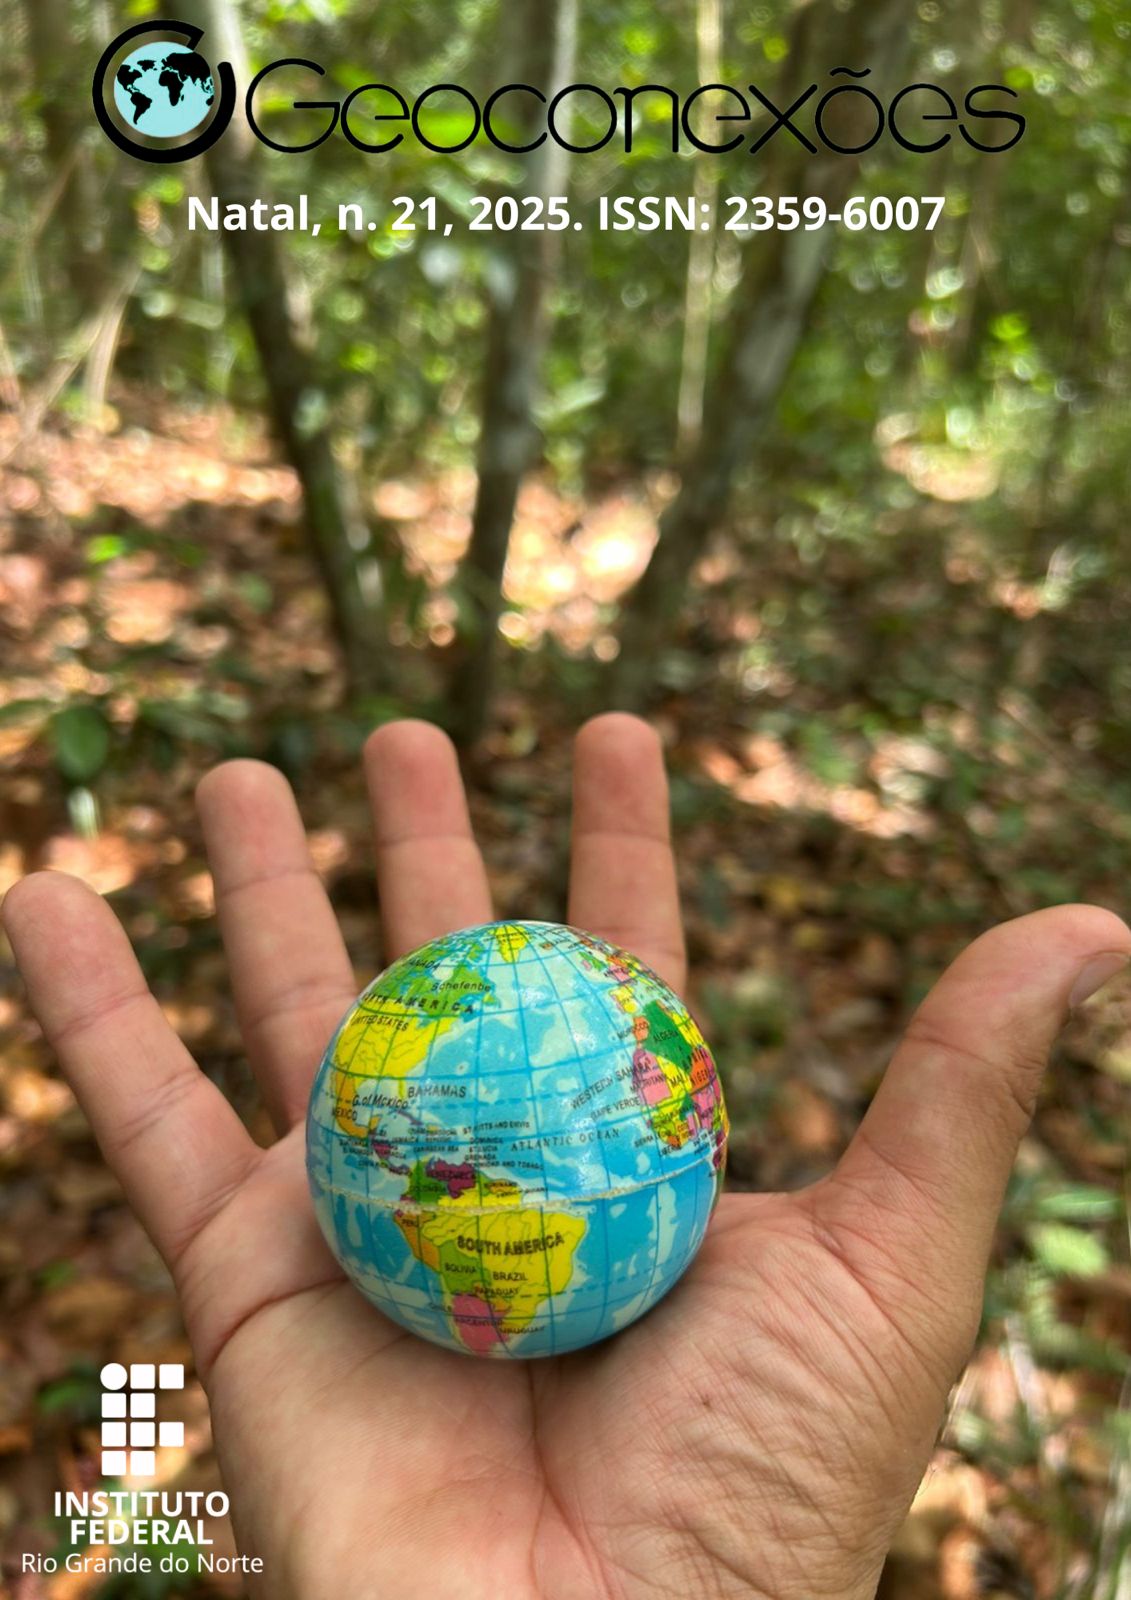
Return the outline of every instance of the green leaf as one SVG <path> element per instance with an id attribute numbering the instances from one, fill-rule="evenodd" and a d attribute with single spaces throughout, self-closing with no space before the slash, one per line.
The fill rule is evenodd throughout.
<path id="1" fill-rule="evenodd" d="M 1060 1223 L 1046 1223 L 1033 1226 L 1028 1232 L 1029 1243 L 1037 1259 L 1054 1275 L 1085 1278 L 1101 1274 L 1109 1265 L 1108 1251 L 1102 1241 L 1083 1231 Z"/>
<path id="2" fill-rule="evenodd" d="M 77 1270 L 73 1262 L 66 1259 L 49 1263 L 36 1275 L 36 1282 L 39 1287 L 45 1289 L 73 1281 L 77 1276 Z"/>
<path id="3" fill-rule="evenodd" d="M 1029 328 L 1028 320 L 1023 313 L 1011 312 L 996 316 L 990 323 L 990 330 L 994 337 L 1004 343 L 1014 343 L 1022 339 L 1027 335 Z"/>
<path id="4" fill-rule="evenodd" d="M 11 701 L 0 707 L 0 727 L 10 726 L 41 718 L 52 708 L 52 702 L 44 698 L 33 698 L 29 697 Z"/>
<path id="5" fill-rule="evenodd" d="M 101 711 L 90 705 L 71 705 L 58 712 L 51 721 L 51 734 L 57 766 L 64 777 L 74 784 L 86 784 L 93 780 L 105 765 L 111 747 L 111 729 Z"/>
<path id="6" fill-rule="evenodd" d="M 1033 1215 L 1041 1221 L 1056 1222 L 1096 1223 L 1114 1220 L 1120 1213 L 1122 1204 L 1119 1197 L 1107 1190 L 1087 1184 L 1072 1184 L 1049 1190 L 1038 1196 L 1033 1207 Z"/>
<path id="7" fill-rule="evenodd" d="M 110 533 L 93 536 L 85 543 L 84 551 L 87 561 L 92 565 L 102 565 L 130 552 L 134 547 L 133 541 L 126 535 Z"/>
<path id="8" fill-rule="evenodd" d="M 62 1414 L 76 1421 L 91 1422 L 99 1416 L 101 1391 L 97 1377 L 93 1371 L 76 1370 L 40 1389 L 35 1404 L 41 1415 L 49 1416 Z"/>
<path id="9" fill-rule="evenodd" d="M 212 746 L 223 745 L 223 731 L 214 717 L 186 703 L 171 700 L 142 702 L 139 707 L 139 721 L 158 729 L 177 740 L 200 743 Z"/>
<path id="10" fill-rule="evenodd" d="M 232 586 L 234 590 L 245 603 L 258 614 L 262 615 L 269 611 L 274 603 L 275 593 L 272 584 L 259 573 L 249 572 L 238 575 L 233 581 Z"/>

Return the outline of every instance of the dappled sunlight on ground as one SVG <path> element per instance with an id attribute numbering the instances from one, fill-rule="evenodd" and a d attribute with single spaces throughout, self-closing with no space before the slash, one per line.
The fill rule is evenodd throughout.
<path id="1" fill-rule="evenodd" d="M 956 503 L 986 499 L 996 492 L 1000 482 L 1001 464 L 990 455 L 958 450 L 942 445 L 930 445 L 900 441 L 889 446 L 883 453 L 884 464 L 891 470 L 899 473 L 921 494 L 940 501 Z"/>
<path id="2" fill-rule="evenodd" d="M 506 605 L 499 628 L 513 644 L 534 648 L 549 634 L 573 652 L 608 650 L 608 608 L 633 586 L 646 567 L 656 540 L 656 507 L 637 495 L 619 492 L 588 504 L 558 495 L 545 484 L 533 479 L 522 488 L 510 542 L 503 586 Z M 377 512 L 396 524 L 409 568 L 437 591 L 453 582 L 470 540 L 475 490 L 474 474 L 446 474 L 428 486 L 397 480 L 381 485 L 374 498 Z M 424 607 L 431 639 L 440 645 L 451 642 L 457 613 L 451 597 L 439 594 Z"/>
<path id="3" fill-rule="evenodd" d="M 170 413 L 162 418 L 161 432 L 133 426 L 113 435 L 84 429 L 70 435 L 45 429 L 21 449 L 16 417 L 0 413 L 0 463 L 6 504 L 19 515 L 34 515 L 46 505 L 77 521 L 88 517 L 101 505 L 116 506 L 141 521 L 164 520 L 172 512 L 191 503 L 255 506 L 273 499 L 298 507 L 298 483 L 291 469 L 273 464 L 265 452 L 262 461 L 239 459 L 232 449 L 255 447 L 255 437 L 246 423 L 219 411 L 209 416 Z M 34 461 L 34 473 L 11 463 L 24 460 L 29 451 Z"/>
<path id="4" fill-rule="evenodd" d="M 765 734 L 746 743 L 743 762 L 718 746 L 706 745 L 700 751 L 700 767 L 705 775 L 726 788 L 746 805 L 825 813 L 835 821 L 882 839 L 905 835 L 929 837 L 934 827 L 931 816 L 924 809 L 894 801 L 888 803 L 872 789 L 823 783 L 779 740 Z M 892 779 L 905 770 L 891 752 L 877 752 L 876 765 Z"/>
<path id="5" fill-rule="evenodd" d="M 968 438 L 963 443 L 926 441 L 917 438 L 918 420 L 913 413 L 893 412 L 880 419 L 875 430 L 875 442 L 885 466 L 891 471 L 900 475 L 921 495 L 940 502 L 956 504 L 987 499 L 997 491 L 1001 482 L 1003 467 L 1001 456 L 991 440 Z"/>

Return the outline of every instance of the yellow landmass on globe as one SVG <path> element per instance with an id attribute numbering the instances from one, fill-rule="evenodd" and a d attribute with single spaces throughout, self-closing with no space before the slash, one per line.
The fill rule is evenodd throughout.
<path id="1" fill-rule="evenodd" d="M 521 953 L 530 943 L 529 935 L 518 924 L 504 924 L 493 930 L 493 936 L 499 952 L 505 962 L 514 964 Z"/>
<path id="2" fill-rule="evenodd" d="M 355 1121 L 354 1104 L 360 1079 L 381 1077 L 400 1081 L 423 1066 L 435 1041 L 458 1020 L 453 1015 L 422 1016 L 419 1010 L 394 998 L 381 997 L 379 1009 L 359 1007 L 341 1030 L 335 1049 L 331 1077 L 331 1090 L 336 1124 L 349 1135 L 367 1137 L 376 1118 L 366 1127 Z"/>
<path id="3" fill-rule="evenodd" d="M 688 1011 L 668 1007 L 667 1013 L 686 1042 L 693 1048 L 697 1046 L 705 1046 L 706 1042 L 701 1032 Z"/>
<path id="4" fill-rule="evenodd" d="M 456 1333 L 468 1349 L 484 1354 L 517 1336 L 530 1324 L 545 1300 L 564 1291 L 572 1277 L 575 1251 L 586 1230 L 582 1217 L 523 1205 L 521 1191 L 510 1180 L 482 1180 L 459 1195 L 439 1197 L 434 1204 L 406 1207 L 396 1212 L 396 1221 L 416 1258 L 439 1276 Z"/>
<path id="5" fill-rule="evenodd" d="M 627 1015 L 633 1015 L 638 1009 L 638 1002 L 630 982 L 621 985 L 611 991 L 611 996 L 615 1004 Z"/>

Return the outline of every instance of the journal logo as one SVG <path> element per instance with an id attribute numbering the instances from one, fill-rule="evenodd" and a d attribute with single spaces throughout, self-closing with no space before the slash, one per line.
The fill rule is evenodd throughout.
<path id="1" fill-rule="evenodd" d="M 772 139 L 793 140 L 812 156 L 827 151 L 849 158 L 859 157 L 889 135 L 904 151 L 932 155 L 958 137 L 977 151 L 994 155 L 1011 149 L 1025 133 L 1025 117 L 999 104 L 999 97 L 1016 100 L 1019 92 L 1005 84 L 979 84 L 967 90 L 960 104 L 943 85 L 917 81 L 882 99 L 866 82 L 872 69 L 837 65 L 823 94 L 818 80 L 780 105 L 757 84 L 701 84 L 684 94 L 662 83 L 619 85 L 610 90 L 595 82 L 570 82 L 550 96 L 534 84 L 509 81 L 481 100 L 461 84 L 443 81 L 409 93 L 387 82 L 360 82 L 343 97 L 289 99 L 274 75 L 300 72 L 325 81 L 327 68 L 308 58 L 287 57 L 265 64 L 248 85 L 244 102 L 250 134 L 272 151 L 294 155 L 317 149 L 338 133 L 366 156 L 387 155 L 410 140 L 435 155 L 453 156 L 480 140 L 512 155 L 527 155 L 549 142 L 577 156 L 594 155 L 616 141 L 631 156 L 642 119 L 667 129 L 672 155 L 689 147 L 715 157 L 743 149 L 756 156 Z M 235 112 L 237 87 L 231 63 L 212 65 L 198 49 L 202 29 L 167 19 L 138 24 L 119 35 L 104 51 L 93 77 L 94 108 L 104 132 L 119 149 L 149 163 L 181 163 L 211 148 L 227 130 Z M 515 145 L 505 123 L 520 104 L 536 116 L 529 141 Z M 571 114 L 578 100 L 592 122 L 579 142 Z M 698 102 L 709 94 L 725 98 L 726 109 L 706 117 Z M 270 106 L 257 104 L 257 93 L 273 79 Z M 995 123 L 1013 131 L 1006 137 L 982 138 Z M 262 126 L 262 112 L 270 116 L 270 133 Z M 316 132 L 308 114 L 320 114 Z"/>
<path id="2" fill-rule="evenodd" d="M 152 1478 L 156 1471 L 156 1447 L 184 1446 L 184 1423 L 179 1421 L 156 1421 L 157 1390 L 182 1390 L 184 1386 L 184 1366 L 180 1364 L 160 1364 L 133 1363 L 128 1369 L 120 1363 L 110 1363 L 101 1370 L 102 1397 L 101 1470 L 104 1477 Z"/>
<path id="3" fill-rule="evenodd" d="M 184 162 L 208 150 L 225 132 L 235 111 L 236 87 L 233 70 L 227 61 L 213 67 L 197 48 L 203 35 L 200 29 L 175 21 L 162 20 L 136 25 L 118 36 L 104 51 L 93 76 L 94 111 L 104 132 L 119 149 L 141 160 L 163 164 Z M 129 49 L 133 40 L 145 40 Z"/>

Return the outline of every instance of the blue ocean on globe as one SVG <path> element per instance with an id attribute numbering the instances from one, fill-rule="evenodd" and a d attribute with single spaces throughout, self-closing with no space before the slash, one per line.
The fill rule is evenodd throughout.
<path id="1" fill-rule="evenodd" d="M 396 961 L 367 988 L 338 1028 L 317 1073 L 307 1118 L 307 1169 L 316 1215 L 329 1244 L 353 1282 L 382 1312 L 411 1331 L 451 1350 L 502 1359 L 553 1355 L 590 1345 L 633 1323 L 671 1289 L 699 1250 L 722 1183 L 728 1123 L 712 1054 L 685 1005 L 666 984 L 631 954 L 575 929 L 541 921 L 490 924 L 447 935 Z"/>
<path id="2" fill-rule="evenodd" d="M 205 120 L 213 104 L 215 93 L 211 67 L 201 55 L 171 41 L 157 41 L 143 46 L 131 53 L 118 68 L 114 80 L 114 99 L 118 110 L 128 125 L 151 137 L 170 138 L 189 134 Z"/>

